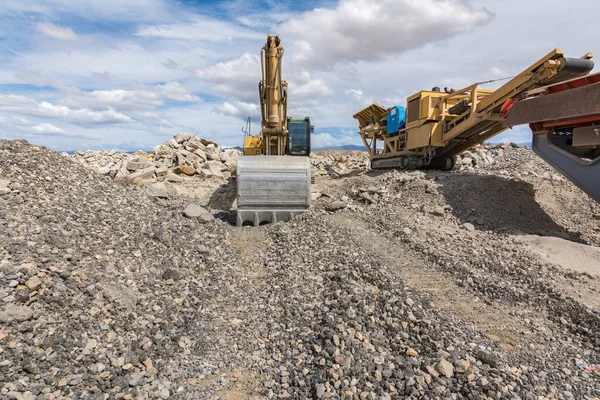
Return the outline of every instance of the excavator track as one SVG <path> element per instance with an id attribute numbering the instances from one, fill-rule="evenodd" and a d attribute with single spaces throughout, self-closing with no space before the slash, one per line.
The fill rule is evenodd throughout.
<path id="1" fill-rule="evenodd" d="M 437 159 L 433 159 L 430 163 L 425 163 L 422 157 L 406 156 L 407 155 L 398 157 L 378 159 L 373 159 L 371 162 L 371 169 L 376 170 L 383 170 L 392 169 L 405 170 L 426 169 L 449 170 L 453 169 L 455 161 L 453 157 L 446 157 Z"/>

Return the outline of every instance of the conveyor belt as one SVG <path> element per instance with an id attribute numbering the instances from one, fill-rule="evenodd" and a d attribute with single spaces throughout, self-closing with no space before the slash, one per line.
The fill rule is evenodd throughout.
<path id="1" fill-rule="evenodd" d="M 561 65 L 558 75 L 554 78 L 549 81 L 544 82 L 544 86 L 563 81 L 583 76 L 591 72 L 594 67 L 594 63 L 593 60 L 576 58 L 564 58 L 564 57 L 560 59 Z"/>
<path id="2" fill-rule="evenodd" d="M 581 87 L 520 101 L 513 105 L 505 121 L 506 126 L 512 126 L 543 121 L 555 121 L 567 119 L 571 119 L 594 115 L 600 115 L 600 83 L 595 83 Z"/>
<path id="3" fill-rule="evenodd" d="M 439 150 L 435 157 L 451 157 L 458 154 L 472 146 L 479 144 L 500 133 L 507 129 L 513 125 L 505 125 L 504 121 L 484 119 L 474 124 L 462 133 L 453 138 L 451 142 L 445 147 Z M 561 64 L 557 75 L 549 80 L 542 80 L 541 82 L 526 86 L 520 91 L 515 91 L 511 97 L 515 97 L 526 91 L 551 84 L 586 75 L 594 68 L 594 62 L 588 59 L 568 58 L 561 57 L 557 59 Z M 503 103 L 495 106 L 492 112 L 498 113 Z M 477 113 L 483 113 L 491 111 L 486 109 L 480 109 L 478 106 Z M 496 92 L 501 92 L 503 88 L 499 88 Z M 512 85 L 510 81 L 505 86 Z"/>

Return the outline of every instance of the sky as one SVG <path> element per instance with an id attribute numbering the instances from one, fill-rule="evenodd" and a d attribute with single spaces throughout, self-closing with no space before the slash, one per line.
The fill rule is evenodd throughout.
<path id="1" fill-rule="evenodd" d="M 3 0 L 0 6 L 0 138 L 13 139 L 20 138 L 58 150 L 114 149 L 125 150 L 150 149 L 180 132 L 191 132 L 229 146 L 241 146 L 244 137 L 241 129 L 247 117 L 252 117 L 252 133 L 259 132 L 260 118 L 257 87 L 260 76 L 260 52 L 268 33 L 280 35 L 285 50 L 282 75 L 289 83 L 288 114 L 295 117 L 310 116 L 315 128 L 313 147 L 361 144 L 353 114 L 374 101 L 386 106 L 404 105 L 408 95 L 437 86 L 457 89 L 474 83 L 515 75 L 558 46 L 569 57 L 580 57 L 590 51 L 600 54 L 600 32 L 597 28 L 598 0 L 338 0 L 233 0 L 229 1 L 111 0 Z M 526 127 L 517 127 L 496 137 L 495 141 L 531 141 Z M 496 82 L 483 87 L 494 89 L 503 83 Z"/>

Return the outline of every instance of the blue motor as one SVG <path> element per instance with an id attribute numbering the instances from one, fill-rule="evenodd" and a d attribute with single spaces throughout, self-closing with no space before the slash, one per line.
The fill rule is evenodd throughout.
<path id="1" fill-rule="evenodd" d="M 404 129 L 406 126 L 406 112 L 404 107 L 400 106 L 393 106 L 389 111 L 387 117 L 387 136 L 394 136 L 398 134 L 400 130 Z"/>

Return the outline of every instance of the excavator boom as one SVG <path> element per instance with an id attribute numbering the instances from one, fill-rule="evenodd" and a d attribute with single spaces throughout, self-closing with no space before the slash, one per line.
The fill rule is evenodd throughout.
<path id="1" fill-rule="evenodd" d="M 279 36 L 268 35 L 261 54 L 262 78 L 258 84 L 261 114 L 261 133 L 255 136 L 247 134 L 244 140 L 244 156 L 237 161 L 237 225 L 258 225 L 290 220 L 296 215 L 307 211 L 310 205 L 311 163 L 308 157 L 310 152 L 310 135 L 313 129 L 309 118 L 293 119 L 287 115 L 287 82 L 282 79 L 282 59 L 284 52 Z"/>

